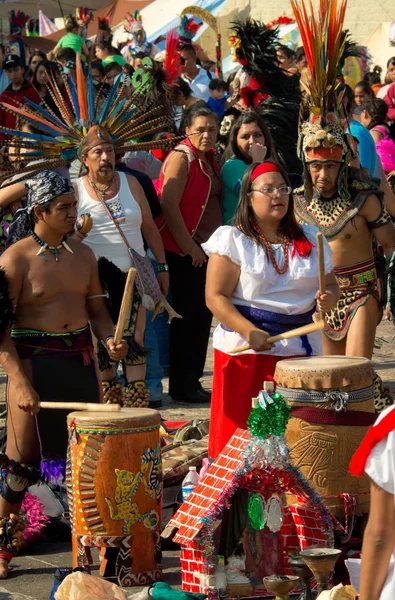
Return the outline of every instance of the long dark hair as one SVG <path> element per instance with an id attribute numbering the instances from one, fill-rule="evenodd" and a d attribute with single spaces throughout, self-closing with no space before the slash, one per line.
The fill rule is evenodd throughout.
<path id="1" fill-rule="evenodd" d="M 233 226 L 237 227 L 247 237 L 257 244 L 262 245 L 260 237 L 255 231 L 250 221 L 251 217 L 255 223 L 255 215 L 251 206 L 250 198 L 251 194 L 251 177 L 254 170 L 260 163 L 253 163 L 247 169 L 243 177 L 238 205 L 233 220 Z M 294 200 L 292 192 L 289 196 L 289 203 L 286 215 L 281 219 L 278 233 L 284 235 L 293 240 L 303 240 L 305 237 L 302 227 L 297 223 L 294 212 Z M 283 178 L 286 185 L 291 187 L 287 172 L 280 164 L 274 161 L 264 161 L 275 165 Z"/>
<path id="2" fill-rule="evenodd" d="M 263 134 L 265 139 L 265 145 L 267 149 L 266 159 L 276 161 L 278 160 L 277 154 L 273 140 L 269 130 L 264 120 L 260 115 L 253 111 L 248 110 L 242 112 L 233 125 L 229 135 L 229 141 L 222 157 L 222 163 L 224 163 L 232 157 L 238 158 L 239 159 L 246 163 L 251 163 L 252 159 L 244 156 L 238 147 L 237 140 L 238 134 L 242 125 L 250 124 L 256 122 Z"/>
<path id="3" fill-rule="evenodd" d="M 384 126 L 387 130 L 391 139 L 395 142 L 395 123 L 390 124 L 387 122 L 388 106 L 385 101 L 379 98 L 372 98 L 374 99 L 367 100 L 362 103 L 361 108 L 362 110 L 367 112 L 371 118 L 371 121 L 367 127 L 370 130 L 377 126 Z"/>

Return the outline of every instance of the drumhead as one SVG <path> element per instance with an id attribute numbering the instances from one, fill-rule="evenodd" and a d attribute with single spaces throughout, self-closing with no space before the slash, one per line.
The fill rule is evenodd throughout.
<path id="1" fill-rule="evenodd" d="M 363 357 L 333 356 L 315 356 L 317 357 L 286 359 L 277 363 L 274 377 L 277 384 L 283 387 L 299 389 L 315 390 L 338 389 L 360 389 L 371 386 L 374 376 L 373 362 Z"/>
<path id="2" fill-rule="evenodd" d="M 120 428 L 140 427 L 142 426 L 155 425 L 160 423 L 160 414 L 158 411 L 146 408 L 122 408 L 119 412 L 85 411 L 76 411 L 69 414 L 67 418 L 68 425 L 72 423 L 86 427 L 88 425 L 95 427 L 95 425 L 101 428 L 104 426 Z"/>

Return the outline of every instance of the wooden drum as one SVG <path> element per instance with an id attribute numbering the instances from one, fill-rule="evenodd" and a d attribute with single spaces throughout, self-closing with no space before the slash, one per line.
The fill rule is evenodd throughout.
<path id="1" fill-rule="evenodd" d="M 345 516 L 356 500 L 355 513 L 367 513 L 369 509 L 369 483 L 367 477 L 353 477 L 348 471 L 351 459 L 366 433 L 375 420 L 374 406 L 373 365 L 368 359 L 356 357 L 327 356 L 284 360 L 277 364 L 275 374 L 277 389 L 291 405 L 291 415 L 286 432 L 286 438 L 291 450 L 291 457 L 294 463 L 320 494 L 333 514 L 337 516 Z"/>
<path id="2" fill-rule="evenodd" d="M 92 563 L 90 551 L 91 546 L 101 547 L 101 575 L 105 574 L 111 558 L 116 559 L 116 574 L 122 586 L 146 585 L 161 579 L 160 554 L 160 540 L 162 497 L 162 471 L 159 430 L 160 414 L 152 409 L 122 409 L 118 412 L 74 412 L 68 415 L 69 455 L 67 479 L 70 511 L 72 524 L 73 558 L 73 567 L 86 566 Z"/>

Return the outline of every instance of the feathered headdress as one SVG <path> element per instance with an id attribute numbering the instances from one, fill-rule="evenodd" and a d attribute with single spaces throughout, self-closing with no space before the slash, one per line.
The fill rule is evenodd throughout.
<path id="1" fill-rule="evenodd" d="M 17 107 L 2 102 L 2 107 L 40 131 L 40 133 L 32 133 L 0 127 L 0 131 L 12 137 L 5 144 L 13 148 L 18 146 L 26 149 L 23 159 L 27 162 L 41 161 L 26 168 L 24 178 L 46 169 L 53 170 L 69 164 L 76 158 L 81 156 L 88 140 L 89 145 L 94 136 L 104 141 L 113 143 L 116 154 L 121 155 L 130 150 L 149 150 L 153 148 L 167 148 L 172 146 L 174 139 L 143 142 L 137 141 L 169 127 L 169 116 L 161 114 L 162 106 L 157 105 L 137 107 L 136 101 L 140 95 L 145 96 L 151 84 L 145 71 L 139 69 L 133 74 L 132 82 L 135 92 L 129 100 L 122 99 L 122 93 L 125 85 L 124 76 L 118 78 L 100 111 L 95 102 L 93 82 L 90 70 L 85 80 L 80 57 L 77 53 L 76 72 L 76 82 L 65 79 L 66 90 L 72 105 L 72 110 L 63 97 L 54 78 L 50 77 L 48 83 L 48 89 L 62 117 L 58 118 L 53 112 L 25 98 L 25 105 Z M 7 177 L 11 174 L 7 173 L 3 177 Z"/>
<path id="2" fill-rule="evenodd" d="M 301 172 L 302 168 L 301 164 L 297 157 L 297 134 L 301 96 L 298 78 L 289 75 L 277 65 L 276 48 L 279 44 L 277 28 L 270 29 L 262 23 L 252 19 L 233 22 L 229 42 L 233 50 L 234 60 L 243 67 L 237 75 L 234 84 L 238 89 L 241 101 L 245 108 L 252 108 L 262 115 L 269 128 L 274 140 L 278 154 L 284 166 L 291 172 Z"/>
<path id="3" fill-rule="evenodd" d="M 183 15 L 181 19 L 179 27 L 177 28 L 177 32 L 180 37 L 180 41 L 186 42 L 190 42 L 195 36 L 202 25 L 202 23 L 196 20 L 192 17 L 188 17 L 187 15 Z"/>
<path id="4" fill-rule="evenodd" d="M 86 26 L 93 20 L 94 16 L 93 11 L 90 10 L 86 7 L 78 7 L 80 8 L 76 8 L 76 18 L 78 22 L 83 24 Z"/>
<path id="5" fill-rule="evenodd" d="M 98 29 L 96 37 L 96 43 L 107 41 L 112 41 L 112 31 L 110 25 L 110 21 L 109 17 L 98 17 Z"/>
<path id="6" fill-rule="evenodd" d="M 166 38 L 166 58 L 164 62 L 163 67 L 165 71 L 167 84 L 171 85 L 176 77 L 180 75 L 182 68 L 180 61 L 180 51 L 178 50 L 179 40 L 179 36 L 174 28 L 167 33 Z"/>
<path id="7" fill-rule="evenodd" d="M 11 10 L 9 13 L 10 32 L 14 34 L 19 33 L 23 30 L 27 23 L 30 18 L 30 16 L 26 14 L 22 11 L 18 10 L 15 13 L 15 10 Z"/>
<path id="8" fill-rule="evenodd" d="M 318 10 L 314 10 L 310 2 L 308 11 L 305 0 L 290 0 L 302 40 L 310 72 L 310 77 L 306 87 L 310 103 L 310 120 L 302 125 L 299 143 L 299 154 L 304 164 L 319 161 L 336 161 L 344 165 L 339 172 L 338 190 L 340 196 L 346 198 L 348 194 L 346 183 L 347 179 L 347 166 L 351 156 L 352 142 L 345 133 L 339 119 L 339 100 L 336 93 L 339 82 L 339 65 L 344 64 L 344 57 L 349 48 L 349 33 L 343 29 L 347 0 L 320 0 Z M 309 170 L 305 168 L 305 193 L 310 198 L 312 191 Z"/>
<path id="9" fill-rule="evenodd" d="M 133 13 L 127 12 L 123 22 L 125 31 L 128 33 L 132 34 L 137 28 L 140 29 L 142 28 L 142 17 L 140 11 L 137 10 Z"/>

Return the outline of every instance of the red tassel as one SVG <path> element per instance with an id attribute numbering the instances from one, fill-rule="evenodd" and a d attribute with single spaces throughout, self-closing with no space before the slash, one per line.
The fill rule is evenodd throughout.
<path id="1" fill-rule="evenodd" d="M 311 252 L 312 248 L 314 248 L 314 244 L 307 240 L 308 239 L 304 237 L 300 240 L 293 240 L 292 258 L 294 258 L 296 254 L 297 253 L 300 257 L 305 258 L 309 256 Z"/>
<path id="2" fill-rule="evenodd" d="M 387 437 L 391 431 L 395 429 L 395 407 L 393 407 L 391 411 L 378 423 L 371 427 L 362 441 L 358 449 L 353 456 L 349 468 L 350 473 L 356 476 L 362 476 L 364 473 L 367 461 L 371 452 L 376 445 Z"/>

